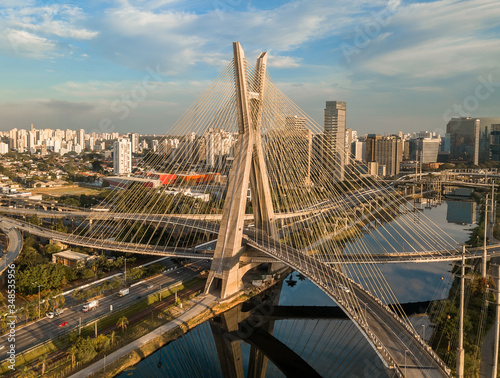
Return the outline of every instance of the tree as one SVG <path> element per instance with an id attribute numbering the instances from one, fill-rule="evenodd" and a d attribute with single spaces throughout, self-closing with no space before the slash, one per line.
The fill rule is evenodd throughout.
<path id="1" fill-rule="evenodd" d="M 38 316 L 38 301 L 35 302 L 33 301 L 29 303 L 28 307 L 29 313 L 29 317 L 33 319 L 37 318 Z"/>
<path id="2" fill-rule="evenodd" d="M 40 220 L 36 214 L 33 214 L 28 220 L 28 222 L 33 224 L 37 226 L 41 225 L 41 221 Z"/>
<path id="3" fill-rule="evenodd" d="M 114 344 L 115 339 L 116 339 L 119 337 L 115 334 L 117 333 L 113 330 L 110 335 L 110 338 L 111 346 L 115 345 Z"/>
<path id="4" fill-rule="evenodd" d="M 93 278 L 95 276 L 95 272 L 91 269 L 90 269 L 87 268 L 82 271 L 80 276 L 81 276 L 82 279 L 86 279 Z"/>
<path id="5" fill-rule="evenodd" d="M 285 281 L 289 287 L 294 287 L 297 283 L 297 281 L 293 279 L 293 276 L 292 276 L 287 280 Z"/>
<path id="6" fill-rule="evenodd" d="M 43 263 L 43 256 L 39 254 L 37 250 L 33 247 L 29 246 L 24 246 L 21 253 L 19 257 L 19 265 L 30 267 L 32 267 Z"/>
<path id="7" fill-rule="evenodd" d="M 22 378 L 33 378 L 35 377 L 35 373 L 31 370 L 31 368 L 25 365 L 20 372 L 19 377 Z"/>
<path id="8" fill-rule="evenodd" d="M 76 357 L 80 362 L 85 363 L 91 361 L 97 354 L 94 343 L 90 338 L 86 338 L 86 339 L 81 338 L 77 340 L 76 344 L 77 350 Z"/>
<path id="9" fill-rule="evenodd" d="M 122 333 L 123 332 L 125 328 L 126 329 L 129 323 L 126 317 L 124 316 L 123 316 L 119 318 L 116 324 L 116 325 L 122 329 Z"/>
<path id="10" fill-rule="evenodd" d="M 8 313 L 5 313 L 0 316 L 0 328 L 2 332 L 2 333 L 8 329 L 7 323 L 5 317 L 6 315 L 7 317 Z"/>
<path id="11" fill-rule="evenodd" d="M 67 233 L 68 231 L 68 227 L 64 225 L 64 224 L 62 219 L 58 219 L 55 226 L 55 230 L 59 232 Z"/>
<path id="12" fill-rule="evenodd" d="M 78 350 L 78 348 L 76 344 L 72 344 L 70 348 L 68 349 L 67 354 L 67 355 L 71 356 L 72 362 L 72 366 L 74 366 L 75 358 L 77 354 Z"/>
<path id="13" fill-rule="evenodd" d="M 102 162 L 98 160 L 93 160 L 91 164 L 92 164 L 92 170 L 96 172 L 103 173 L 104 171 L 103 167 L 102 166 Z"/>
<path id="14" fill-rule="evenodd" d="M 110 346 L 110 338 L 103 334 L 99 334 L 98 337 L 93 340 L 95 346 L 96 352 L 100 353 L 101 352 L 108 350 Z"/>
<path id="15" fill-rule="evenodd" d="M 53 244 L 49 244 L 45 246 L 45 252 L 49 254 L 57 253 L 61 251 L 61 247 L 59 245 Z"/>
<path id="16" fill-rule="evenodd" d="M 48 358 L 48 356 L 47 354 L 43 354 L 40 359 L 39 365 L 41 365 L 41 375 L 43 376 L 45 373 L 46 366 Z"/>
<path id="17" fill-rule="evenodd" d="M 38 287 L 32 284 L 36 282 L 42 286 L 46 290 L 52 290 L 60 287 L 66 271 L 64 265 L 48 263 L 29 267 L 28 269 L 21 269 L 16 266 L 16 281 L 17 291 L 23 294 L 38 294 Z"/>
<path id="18" fill-rule="evenodd" d="M 24 307 L 23 307 L 21 311 L 22 313 L 25 317 L 25 320 L 27 323 L 30 317 L 31 312 L 30 307 L 30 303 L 26 303 Z"/>

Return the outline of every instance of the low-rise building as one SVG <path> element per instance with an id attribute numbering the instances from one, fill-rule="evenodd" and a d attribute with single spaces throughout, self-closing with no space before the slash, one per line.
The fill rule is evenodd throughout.
<path id="1" fill-rule="evenodd" d="M 71 267 L 80 266 L 85 266 L 87 262 L 92 256 L 76 252 L 69 250 L 59 252 L 52 254 L 52 262 L 56 264 L 60 264 Z"/>

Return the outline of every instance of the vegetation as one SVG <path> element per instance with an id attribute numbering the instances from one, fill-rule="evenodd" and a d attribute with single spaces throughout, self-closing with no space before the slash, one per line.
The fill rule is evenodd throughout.
<path id="1" fill-rule="evenodd" d="M 466 281 L 467 305 L 467 309 L 464 320 L 465 376 L 477 376 L 479 369 L 479 363 L 480 345 L 477 344 L 481 338 L 478 332 L 488 330 L 493 324 L 495 313 L 493 306 L 485 307 L 485 302 L 494 300 L 492 292 L 486 290 L 495 286 L 492 280 L 488 280 L 477 274 L 471 273 Z M 448 366 L 456 366 L 456 341 L 458 336 L 460 289 L 460 279 L 456 278 L 450 290 L 448 299 L 441 302 L 434 303 L 429 314 L 432 323 L 436 324 L 432 347 L 444 360 L 448 362 Z M 458 266 L 456 266 L 454 271 L 458 271 Z"/>

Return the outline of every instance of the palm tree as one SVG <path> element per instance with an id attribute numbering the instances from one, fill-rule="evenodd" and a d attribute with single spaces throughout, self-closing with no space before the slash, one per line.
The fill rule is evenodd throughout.
<path id="1" fill-rule="evenodd" d="M 34 372 L 27 366 L 25 365 L 21 371 L 19 377 L 22 378 L 34 378 L 35 376 Z"/>
<path id="2" fill-rule="evenodd" d="M 68 349 L 67 354 L 67 355 L 71 356 L 72 362 L 72 367 L 74 366 L 75 358 L 76 355 L 78 351 L 76 344 L 72 344 L 70 348 Z"/>
<path id="3" fill-rule="evenodd" d="M 41 373 L 42 377 L 45 373 L 46 366 L 47 364 L 48 356 L 47 354 L 43 354 L 40 359 L 40 361 L 39 365 L 41 365 L 42 369 Z"/>
<path id="4" fill-rule="evenodd" d="M 119 337 L 115 334 L 117 333 L 113 330 L 110 335 L 111 346 L 113 346 L 115 339 L 116 339 Z"/>
<path id="5" fill-rule="evenodd" d="M 124 316 L 123 316 L 119 318 L 116 324 L 116 325 L 122 329 L 122 333 L 127 327 L 127 326 L 129 323 L 126 317 Z"/>
<path id="6" fill-rule="evenodd" d="M 298 282 L 294 280 L 290 278 L 291 279 L 289 279 L 285 281 L 289 287 L 294 287 L 297 283 Z"/>

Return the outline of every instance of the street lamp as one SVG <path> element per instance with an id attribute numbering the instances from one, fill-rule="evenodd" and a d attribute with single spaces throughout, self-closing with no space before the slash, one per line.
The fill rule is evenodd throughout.
<path id="1" fill-rule="evenodd" d="M 124 278 L 126 284 L 126 262 L 127 258 L 123 258 L 125 259 L 125 265 Z"/>
<path id="2" fill-rule="evenodd" d="M 38 306 L 39 318 L 41 317 L 40 312 L 40 286 L 44 286 L 40 284 L 37 282 L 33 282 L 35 283 L 31 283 L 38 286 Z"/>

